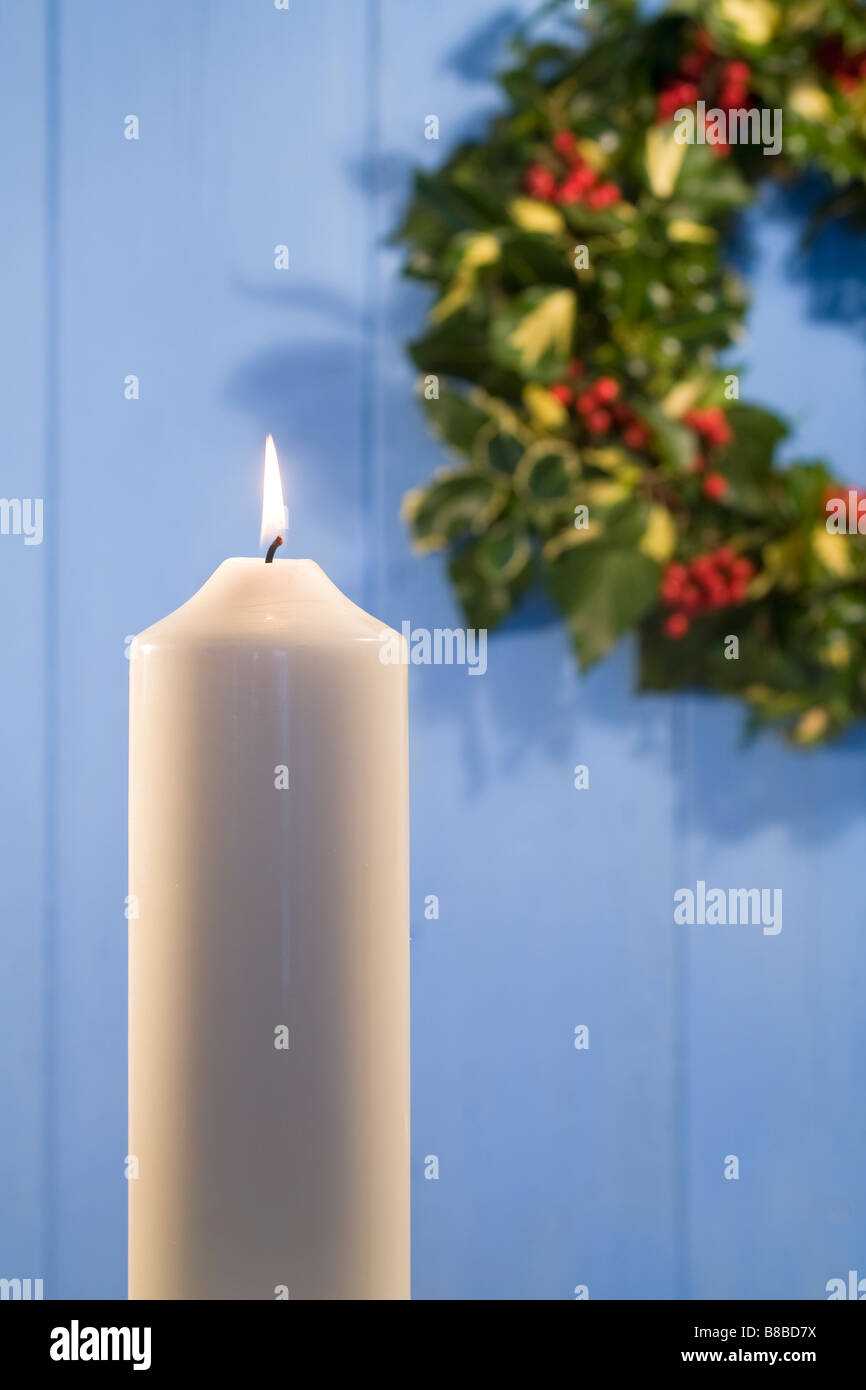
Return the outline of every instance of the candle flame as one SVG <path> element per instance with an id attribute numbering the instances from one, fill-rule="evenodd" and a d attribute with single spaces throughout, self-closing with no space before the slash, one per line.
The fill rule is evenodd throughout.
<path id="1" fill-rule="evenodd" d="M 262 519 L 260 538 L 260 545 L 270 544 L 278 535 L 283 536 L 286 529 L 286 511 L 283 496 L 278 457 L 272 436 L 268 434 L 265 449 Z"/>

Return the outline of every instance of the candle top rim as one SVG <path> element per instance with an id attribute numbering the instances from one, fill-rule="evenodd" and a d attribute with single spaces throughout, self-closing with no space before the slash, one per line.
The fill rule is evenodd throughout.
<path id="1" fill-rule="evenodd" d="M 358 606 L 335 585 L 315 561 L 303 558 L 276 558 L 267 565 L 262 557 L 232 557 L 223 561 L 191 598 L 136 636 L 138 646 L 162 646 L 201 641 L 236 642 L 258 645 L 263 639 L 277 646 L 295 639 L 320 644 L 343 640 L 382 641 L 393 630 Z"/>

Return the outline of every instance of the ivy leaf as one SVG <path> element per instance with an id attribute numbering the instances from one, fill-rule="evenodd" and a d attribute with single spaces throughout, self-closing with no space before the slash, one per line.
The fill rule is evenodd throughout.
<path id="1" fill-rule="evenodd" d="M 656 602 L 661 572 L 659 565 L 636 549 L 591 541 L 562 551 L 549 567 L 548 584 L 552 597 L 564 612 L 583 670 L 604 656 L 622 635 L 639 621 Z"/>
<path id="2" fill-rule="evenodd" d="M 514 607 L 518 598 L 531 583 L 533 575 L 533 556 L 529 538 L 520 526 L 509 520 L 503 520 L 493 527 L 482 537 L 463 546 L 452 556 L 449 569 L 460 603 L 469 624 L 478 628 L 496 628 Z"/>
<path id="3" fill-rule="evenodd" d="M 428 487 L 409 492 L 404 499 L 403 514 L 411 525 L 419 547 L 424 550 L 438 548 L 470 532 L 480 533 L 493 522 L 505 508 L 509 494 L 507 487 L 490 475 L 465 472 L 453 472 L 439 477 Z"/>
<path id="4" fill-rule="evenodd" d="M 524 453 L 515 477 L 515 487 L 528 503 L 562 500 L 570 495 L 580 474 L 580 459 L 573 447 L 555 438 L 541 438 Z"/>
<path id="5" fill-rule="evenodd" d="M 490 332 L 490 350 L 493 357 L 501 366 L 515 370 L 527 378 L 542 381 L 555 381 L 562 377 L 571 353 L 577 307 L 575 294 L 570 289 L 535 286 L 518 295 L 492 318 Z"/>
<path id="6" fill-rule="evenodd" d="M 508 427 L 504 422 L 493 419 L 478 433 L 472 454 L 473 461 L 480 470 L 490 470 L 494 473 L 512 475 L 523 457 L 526 447 L 526 436 L 523 431 Z"/>
<path id="7" fill-rule="evenodd" d="M 452 447 L 464 453 L 469 454 L 481 429 L 488 424 L 490 417 L 486 411 L 465 396 L 441 387 L 438 398 L 425 400 L 431 424 L 440 437 Z"/>

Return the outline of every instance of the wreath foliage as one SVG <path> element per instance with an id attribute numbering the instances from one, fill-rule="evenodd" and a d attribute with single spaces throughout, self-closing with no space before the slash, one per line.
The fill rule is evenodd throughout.
<path id="1" fill-rule="evenodd" d="M 822 461 L 780 464 L 776 452 L 788 429 L 774 413 L 739 399 L 739 374 L 718 355 L 741 337 L 747 301 L 743 283 L 725 263 L 725 237 L 762 180 L 820 173 L 830 190 L 818 216 L 866 221 L 866 14 L 855 0 L 679 0 L 649 19 L 629 0 L 591 0 L 572 39 L 516 41 L 516 61 L 501 79 L 508 105 L 481 142 L 461 146 L 436 173 L 419 172 L 401 236 L 409 245 L 407 273 L 430 283 L 437 293 L 424 333 L 411 346 L 431 424 L 459 459 L 406 498 L 406 512 L 417 546 L 447 550 L 450 575 L 469 623 L 490 628 L 502 622 L 532 584 L 541 583 L 562 613 L 583 668 L 599 660 L 630 629 L 639 635 L 639 683 L 643 689 L 706 688 L 745 699 L 753 724 L 775 722 L 799 746 L 828 740 L 866 714 L 866 537 L 857 532 L 858 495 L 838 484 Z M 776 110 L 782 112 L 782 151 L 768 156 L 760 143 L 734 143 L 737 129 L 755 132 Z M 693 143 L 683 140 L 687 111 L 695 117 Z"/>

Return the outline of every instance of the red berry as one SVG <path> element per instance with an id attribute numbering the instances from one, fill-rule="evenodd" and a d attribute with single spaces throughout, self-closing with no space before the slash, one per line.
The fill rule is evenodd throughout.
<path id="1" fill-rule="evenodd" d="M 657 118 L 666 119 L 675 113 L 680 108 L 692 105 L 698 100 L 699 90 L 696 84 L 690 81 L 674 80 L 661 89 L 657 98 Z"/>
<path id="2" fill-rule="evenodd" d="M 703 605 L 703 597 L 700 589 L 697 584 L 689 580 L 681 588 L 678 599 L 679 604 L 685 609 L 690 612 L 698 612 Z"/>
<path id="3" fill-rule="evenodd" d="M 586 426 L 590 433 L 597 434 L 601 434 L 608 431 L 612 423 L 612 417 L 608 411 L 601 409 L 596 409 L 586 416 L 585 421 Z"/>
<path id="4" fill-rule="evenodd" d="M 559 187 L 557 193 L 558 201 L 568 203 L 580 201 L 596 182 L 596 177 L 592 170 L 585 166 L 581 166 L 571 171 Z"/>
<path id="5" fill-rule="evenodd" d="M 837 35 L 824 38 L 816 49 L 816 57 L 819 64 L 825 71 L 832 73 L 836 71 L 844 60 L 844 51 L 842 37 Z"/>
<path id="6" fill-rule="evenodd" d="M 533 198 L 544 201 L 552 201 L 556 194 L 556 180 L 551 171 L 541 164 L 533 164 L 526 172 L 524 180 L 524 188 Z"/>
<path id="7" fill-rule="evenodd" d="M 702 486 L 702 492 L 709 500 L 719 500 L 727 493 L 729 485 L 727 480 L 721 473 L 708 473 L 704 479 Z"/>
<path id="8" fill-rule="evenodd" d="M 747 88 L 733 84 L 726 84 L 720 90 L 718 98 L 718 106 L 725 110 L 739 109 L 744 106 L 747 98 Z"/>
<path id="9" fill-rule="evenodd" d="M 736 558 L 731 565 L 731 574 L 733 582 L 747 582 L 752 578 L 755 572 L 755 566 L 747 558 Z"/>
<path id="10" fill-rule="evenodd" d="M 556 200 L 560 203 L 580 203 L 582 198 L 595 180 L 595 174 L 590 170 L 574 170 L 573 174 L 562 181 L 556 191 Z"/>
<path id="11" fill-rule="evenodd" d="M 618 382 L 612 377 L 602 377 L 595 383 L 594 390 L 596 399 L 603 404 L 609 404 L 616 400 L 620 392 L 620 387 Z"/>
<path id="12" fill-rule="evenodd" d="M 656 114 L 659 121 L 668 120 L 681 105 L 679 98 L 679 88 L 677 84 L 665 88 L 660 91 L 657 98 L 657 107 Z"/>
<path id="13" fill-rule="evenodd" d="M 732 431 L 721 407 L 709 407 L 704 414 L 704 429 L 705 435 L 714 445 L 721 446 L 728 444 L 733 436 Z"/>
<path id="14" fill-rule="evenodd" d="M 708 57 L 702 53 L 696 51 L 684 55 L 680 62 L 680 70 L 686 78 L 696 79 L 701 77 L 709 61 Z"/>
<path id="15" fill-rule="evenodd" d="M 593 390 L 589 389 L 577 397 L 576 402 L 576 408 L 580 414 L 586 416 L 594 412 L 596 408 L 596 400 Z"/>
<path id="16" fill-rule="evenodd" d="M 590 190 L 586 197 L 586 202 L 589 207 L 595 209 L 601 209 L 619 203 L 622 199 L 621 189 L 615 182 L 605 182 Z"/>
<path id="17" fill-rule="evenodd" d="M 732 431 L 721 407 L 709 407 L 704 409 L 695 408 L 684 415 L 684 422 L 692 428 L 711 444 L 720 446 L 729 443 L 732 438 Z"/>
<path id="18" fill-rule="evenodd" d="M 715 560 L 717 564 L 730 567 L 736 562 L 736 556 L 734 551 L 728 546 L 720 546 L 715 553 Z"/>
<path id="19" fill-rule="evenodd" d="M 641 449 L 646 447 L 649 442 L 650 436 L 649 429 L 642 423 L 638 422 L 634 422 L 629 424 L 623 432 L 623 440 L 627 447 L 634 449 Z"/>
<path id="20" fill-rule="evenodd" d="M 719 575 L 715 574 L 708 578 L 705 586 L 707 594 L 708 605 L 713 608 L 723 607 L 729 599 L 729 588 Z"/>
<path id="21" fill-rule="evenodd" d="M 574 153 L 576 145 L 576 139 L 573 133 L 565 128 L 556 132 L 553 137 L 553 146 L 559 154 L 565 157 L 569 157 Z"/>
<path id="22" fill-rule="evenodd" d="M 750 78 L 751 72 L 749 64 L 741 60 L 735 60 L 726 64 L 723 69 L 723 80 L 731 84 L 745 86 L 748 82 Z"/>
<path id="23" fill-rule="evenodd" d="M 681 592 L 683 587 L 688 581 L 688 572 L 685 566 L 679 562 L 672 561 L 668 565 L 663 576 L 662 589 L 662 594 L 666 602 L 674 603 Z"/>
<path id="24" fill-rule="evenodd" d="M 549 391 L 549 394 L 566 407 L 572 405 L 573 395 L 571 388 L 566 383 L 559 383 L 552 386 Z"/>
<path id="25" fill-rule="evenodd" d="M 690 624 L 688 616 L 683 612 L 674 612 L 666 620 L 664 626 L 665 635 L 670 638 L 676 640 L 682 638 L 688 632 Z"/>

